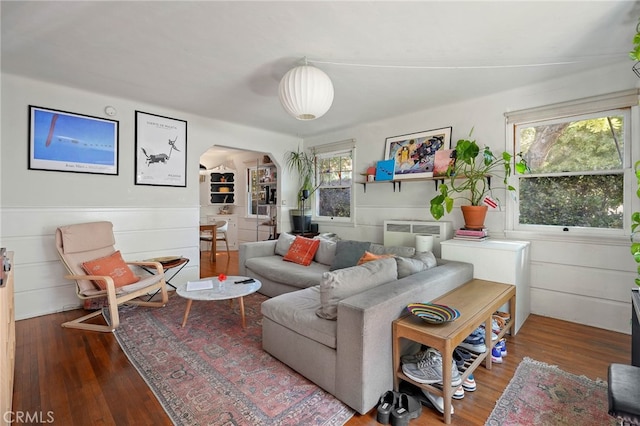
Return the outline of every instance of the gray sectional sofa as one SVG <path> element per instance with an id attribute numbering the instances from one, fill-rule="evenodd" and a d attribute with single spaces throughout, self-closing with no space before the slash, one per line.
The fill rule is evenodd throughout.
<path id="1" fill-rule="evenodd" d="M 356 267 L 336 268 L 336 255 L 344 262 L 339 242 L 323 241 L 311 265 L 305 266 L 283 261 L 282 253 L 290 242 L 290 237 L 278 240 L 241 244 L 239 254 L 240 274 L 259 279 L 263 285 L 261 291 L 272 298 L 262 303 L 263 325 L 263 349 L 362 414 L 375 407 L 381 394 L 393 387 L 392 345 L 392 321 L 406 313 L 405 308 L 408 303 L 429 301 L 473 279 L 473 268 L 471 264 L 435 259 L 430 253 L 414 254 L 412 248 L 390 249 L 380 245 L 369 246 L 370 251 L 395 253 L 394 257 L 381 258 Z"/>

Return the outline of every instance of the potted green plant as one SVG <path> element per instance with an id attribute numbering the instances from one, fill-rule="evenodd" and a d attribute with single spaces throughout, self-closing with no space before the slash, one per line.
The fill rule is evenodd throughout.
<path id="1" fill-rule="evenodd" d="M 632 213 L 631 220 L 632 218 L 631 231 L 631 253 L 635 260 L 638 265 L 637 270 L 637 276 L 635 280 L 636 285 L 640 286 L 640 210 Z M 635 175 L 637 179 L 638 187 L 636 190 L 636 194 L 640 199 L 640 161 L 637 161 L 634 166 L 635 171 Z"/>
<path id="2" fill-rule="evenodd" d="M 317 187 L 314 186 L 315 180 L 315 156 L 311 153 L 301 151 L 299 147 L 296 151 L 290 151 L 285 154 L 285 163 L 289 171 L 298 175 L 298 185 L 297 198 L 298 208 L 290 210 L 291 219 L 294 232 L 303 232 L 309 229 L 311 218 L 311 208 L 306 208 L 305 204 Z"/>
<path id="3" fill-rule="evenodd" d="M 508 183 L 508 179 L 511 174 L 513 165 L 518 173 L 523 173 L 528 170 L 527 163 L 519 153 L 515 157 L 507 152 L 502 152 L 500 156 L 496 156 L 489 147 L 480 148 L 475 140 L 462 139 L 457 142 L 455 149 L 455 161 L 449 166 L 443 183 L 439 187 L 439 193 L 430 200 L 430 212 L 435 219 L 439 219 L 444 216 L 445 212 L 450 213 L 453 208 L 454 200 L 459 199 L 467 200 L 468 205 L 461 206 L 465 220 L 465 227 L 472 229 L 482 229 L 488 207 L 482 203 L 488 195 L 492 194 L 492 190 L 497 188 L 490 186 L 490 179 L 498 174 L 503 175 L 502 182 L 508 191 L 516 190 Z M 472 219 L 474 214 L 480 217 Z"/>

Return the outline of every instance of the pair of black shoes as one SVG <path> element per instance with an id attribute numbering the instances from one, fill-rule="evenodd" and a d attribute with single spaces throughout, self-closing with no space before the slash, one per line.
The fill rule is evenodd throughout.
<path id="1" fill-rule="evenodd" d="M 417 418 L 421 415 L 422 410 L 422 406 L 419 400 L 409 394 L 395 391 L 386 391 L 381 397 L 377 409 L 377 422 L 383 424 L 390 424 L 393 426 L 408 426 L 410 420 Z"/>

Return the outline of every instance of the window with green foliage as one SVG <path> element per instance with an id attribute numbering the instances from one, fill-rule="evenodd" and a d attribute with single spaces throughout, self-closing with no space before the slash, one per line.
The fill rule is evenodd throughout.
<path id="1" fill-rule="evenodd" d="M 352 210 L 353 160 L 352 151 L 347 151 L 322 153 L 316 156 L 317 172 L 317 177 L 316 182 L 319 182 L 319 186 L 315 194 L 316 205 L 315 216 L 320 219 L 329 219 L 341 221 L 351 220 Z"/>
<path id="2" fill-rule="evenodd" d="M 565 231 L 574 228 L 586 228 L 606 230 L 620 230 L 624 229 L 625 169 L 629 167 L 630 149 L 630 107 L 599 112 L 525 123 L 515 123 L 515 151 L 522 153 L 530 168 L 530 173 L 517 176 L 518 202 L 514 203 L 516 207 L 514 224 L 519 230 L 534 227 L 559 228 Z"/>

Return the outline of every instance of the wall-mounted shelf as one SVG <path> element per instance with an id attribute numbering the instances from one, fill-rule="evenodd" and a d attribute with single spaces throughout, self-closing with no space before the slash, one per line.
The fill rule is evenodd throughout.
<path id="1" fill-rule="evenodd" d="M 210 205 L 229 204 L 235 204 L 235 171 L 230 169 L 220 167 L 216 169 L 209 170 L 209 182 L 210 186 L 209 191 L 210 196 L 209 201 Z"/>
<path id="2" fill-rule="evenodd" d="M 424 178 L 406 179 L 399 180 L 401 179 L 383 180 L 385 181 L 356 182 L 363 185 L 364 192 L 366 193 L 366 188 L 368 184 L 386 184 L 390 183 L 393 187 L 393 191 L 396 192 L 396 185 L 397 183 L 398 192 L 401 192 L 402 182 L 415 182 L 434 181 L 435 183 L 436 191 L 438 186 L 438 181 L 443 182 L 447 178 L 437 177 L 432 177 L 428 178 Z"/>
<path id="3" fill-rule="evenodd" d="M 439 183 L 444 183 L 444 181 L 450 179 L 447 177 L 428 177 L 424 178 L 404 179 L 381 180 L 379 181 L 366 182 L 368 181 L 360 182 L 355 182 L 362 185 L 365 193 L 366 193 L 366 188 L 368 184 L 382 184 L 391 183 L 393 187 L 393 191 L 396 192 L 396 184 L 397 182 L 398 192 L 401 192 L 402 182 L 419 182 L 432 181 L 434 182 L 436 191 L 437 191 Z M 491 176 L 486 177 L 489 188 L 491 185 Z"/>

